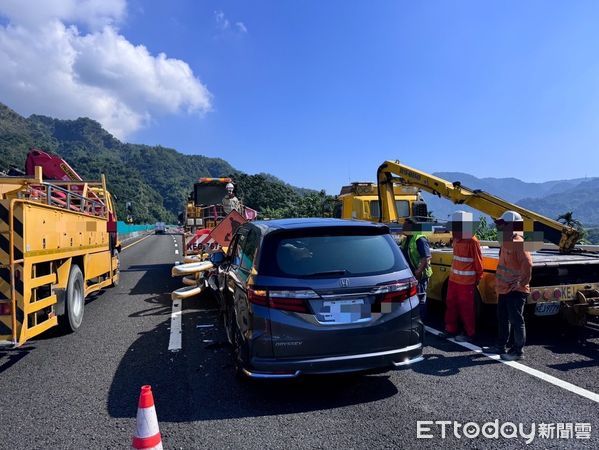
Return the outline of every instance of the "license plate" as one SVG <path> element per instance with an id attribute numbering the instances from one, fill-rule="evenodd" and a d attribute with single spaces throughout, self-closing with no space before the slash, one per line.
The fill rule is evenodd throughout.
<path id="1" fill-rule="evenodd" d="M 319 322 L 332 323 L 350 323 L 358 321 L 362 318 L 362 305 L 364 305 L 364 299 L 353 299 L 351 300 L 344 300 L 324 301 L 322 308 L 318 316 Z"/>
<path id="2" fill-rule="evenodd" d="M 573 300 L 576 298 L 576 294 L 579 289 L 581 289 L 581 286 L 573 285 L 569 285 L 567 286 L 560 286 L 560 287 L 562 294 L 562 299 L 565 300 Z"/>
<path id="3" fill-rule="evenodd" d="M 546 302 L 536 303 L 535 310 L 535 316 L 546 316 L 555 315 L 559 313 L 560 307 L 560 301 L 556 302 Z"/>

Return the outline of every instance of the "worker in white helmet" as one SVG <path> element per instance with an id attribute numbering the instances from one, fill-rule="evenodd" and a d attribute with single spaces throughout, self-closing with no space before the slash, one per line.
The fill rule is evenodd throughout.
<path id="1" fill-rule="evenodd" d="M 231 211 L 236 210 L 237 212 L 241 212 L 241 204 L 239 200 L 234 193 L 234 185 L 229 182 L 226 186 L 227 193 L 223 199 L 222 203 L 225 214 L 229 214 Z"/>
<path id="2" fill-rule="evenodd" d="M 475 318 L 476 314 L 475 294 L 477 285 L 483 274 L 482 251 L 478 240 L 474 234 L 474 227 L 473 214 L 465 211 L 456 211 L 452 216 L 451 227 L 453 242 L 453 256 L 446 297 L 445 330 L 444 336 L 451 337 L 456 336 L 456 340 L 462 342 L 471 342 L 475 336 L 476 328 Z M 463 333 L 458 334 L 462 329 Z"/>
<path id="3" fill-rule="evenodd" d="M 498 296 L 497 314 L 498 320 L 498 334 L 497 345 L 493 347 L 482 347 L 486 353 L 500 354 L 502 360 L 513 361 L 521 359 L 526 338 L 525 324 L 523 314 L 524 307 L 530 290 L 530 283 L 532 271 L 532 258 L 530 253 L 524 249 L 523 225 L 523 217 L 516 211 L 507 211 L 495 222 L 498 230 L 498 236 L 501 246 L 496 275 L 495 289 Z M 506 353 L 506 349 L 510 335 L 510 327 L 513 331 L 513 344 L 510 350 Z"/>

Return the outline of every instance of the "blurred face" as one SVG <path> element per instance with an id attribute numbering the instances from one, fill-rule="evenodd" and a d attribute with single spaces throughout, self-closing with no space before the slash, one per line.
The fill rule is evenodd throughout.
<path id="1" fill-rule="evenodd" d="M 227 188 L 227 191 L 228 195 L 232 195 L 233 193 L 233 188 Z"/>
<path id="2" fill-rule="evenodd" d="M 523 232 L 523 222 L 506 222 L 502 220 L 496 221 L 498 241 L 501 242 L 513 242 L 515 232 Z"/>
<path id="3" fill-rule="evenodd" d="M 451 227 L 452 235 L 454 239 L 469 239 L 473 237 L 473 222 L 467 221 L 461 222 L 463 221 L 455 221 L 451 223 Z"/>
<path id="4" fill-rule="evenodd" d="M 402 229 L 402 233 L 407 236 L 415 234 L 414 233 L 414 224 L 411 222 L 406 220 L 403 225 Z"/>

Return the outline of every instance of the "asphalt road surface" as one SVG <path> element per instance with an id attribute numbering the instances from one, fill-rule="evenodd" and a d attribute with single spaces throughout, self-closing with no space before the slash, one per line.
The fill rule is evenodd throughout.
<path id="1" fill-rule="evenodd" d="M 524 448 L 525 440 L 508 423 L 521 424 L 526 434 L 536 425 L 536 436 L 528 448 L 599 448 L 599 325 L 591 324 L 579 334 L 553 320 L 535 321 L 529 328 L 529 344 L 521 366 L 513 367 L 493 360 L 475 351 L 431 334 L 427 338 L 425 360 L 407 369 L 375 375 L 314 377 L 290 382 L 240 382 L 234 377 L 231 356 L 213 300 L 208 294 L 183 303 L 181 351 L 169 351 L 172 305 L 169 293 L 182 285 L 169 275 L 173 263 L 181 260 L 179 236 L 152 235 L 125 249 L 121 256 L 121 284 L 87 300 L 83 327 L 75 334 L 63 335 L 53 330 L 18 349 L 0 350 L 0 448 L 71 448 L 76 449 L 129 448 L 133 436 L 140 386 L 152 385 L 164 448 L 470 448 Z M 480 427 L 491 422 L 477 437 L 454 437 L 454 421 L 462 425 L 472 421 Z M 434 437 L 417 439 L 418 421 L 450 421 L 445 439 L 441 438 L 442 424 L 421 424 L 421 433 Z M 482 343 L 490 342 L 494 333 L 490 329 L 482 334 Z M 429 325 L 439 330 L 440 314 Z M 482 436 L 484 430 L 492 437 L 497 426 L 497 438 Z M 474 435 L 477 428 L 469 424 L 468 433 Z"/>

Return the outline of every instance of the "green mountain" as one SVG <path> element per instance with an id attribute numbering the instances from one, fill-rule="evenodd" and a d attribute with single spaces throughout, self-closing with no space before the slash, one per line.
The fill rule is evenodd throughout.
<path id="1" fill-rule="evenodd" d="M 36 147 L 59 155 L 68 161 L 84 179 L 97 179 L 101 173 L 106 173 L 109 190 L 116 195 L 119 217 L 124 218 L 126 201 L 132 202 L 135 222 L 176 221 L 178 213 L 182 211 L 188 194 L 195 180 L 200 177 L 233 176 L 238 194 L 246 205 L 258 210 L 265 217 L 288 217 L 332 215 L 333 198 L 324 193 L 292 186 L 272 175 L 265 173 L 250 175 L 237 170 L 224 160 L 196 155 L 184 155 L 173 149 L 155 146 L 122 143 L 102 128 L 98 122 L 85 118 L 74 120 L 60 120 L 38 115 L 25 118 L 0 103 L 0 171 L 5 171 L 11 167 L 23 168 L 26 155 L 30 147 Z M 513 178 L 478 178 L 465 173 L 440 172 L 435 174 L 450 181 L 461 181 L 463 185 L 491 193 L 553 218 L 568 211 L 574 211 L 574 217 L 587 226 L 599 225 L 599 202 L 595 193 L 599 191 L 599 178 L 549 181 L 542 183 L 529 183 Z M 452 204 L 448 201 L 424 194 L 436 218 L 445 219 L 456 209 L 469 209 Z M 480 213 L 473 211 L 478 218 Z"/>
<path id="2" fill-rule="evenodd" d="M 540 198 L 526 198 L 519 201 L 518 203 L 526 208 L 537 211 L 541 211 L 549 217 L 555 218 L 562 214 L 569 211 L 573 212 L 573 217 L 580 221 L 586 226 L 599 226 L 599 197 L 597 194 L 599 191 L 599 179 L 590 179 L 592 180 L 582 182 L 571 188 L 558 193 L 554 193 Z"/>
<path id="3" fill-rule="evenodd" d="M 98 179 L 101 173 L 106 174 L 109 189 L 117 198 L 119 218 L 125 217 L 125 203 L 131 201 L 135 222 L 145 223 L 157 221 L 175 222 L 178 214 L 183 210 L 185 202 L 194 182 L 200 177 L 213 177 L 232 176 L 237 184 L 238 192 L 245 204 L 261 212 L 268 211 L 271 216 L 301 214 L 297 206 L 306 195 L 315 195 L 317 192 L 291 186 L 271 175 L 266 174 L 250 175 L 242 173 L 220 158 L 212 158 L 196 155 L 184 155 L 173 149 L 155 146 L 122 143 L 102 128 L 99 123 L 87 118 L 80 118 L 76 120 L 60 120 L 38 115 L 25 118 L 0 103 L 0 171 L 5 171 L 12 167 L 23 169 L 28 149 L 35 147 L 60 155 L 85 179 Z"/>
<path id="4" fill-rule="evenodd" d="M 462 185 L 472 189 L 479 189 L 554 219 L 568 211 L 574 211 L 574 217 L 587 226 L 599 224 L 599 203 L 593 199 L 593 194 L 599 187 L 599 178 L 584 178 L 565 180 L 556 180 L 539 183 L 525 182 L 515 178 L 478 178 L 467 173 L 453 172 L 436 172 L 435 175 L 451 182 L 460 181 Z M 481 213 L 462 205 L 455 205 L 445 199 L 441 199 L 425 193 L 424 197 L 429 205 L 429 208 L 438 219 L 447 220 L 454 210 L 461 209 L 472 212 L 476 217 L 480 217 Z"/>

